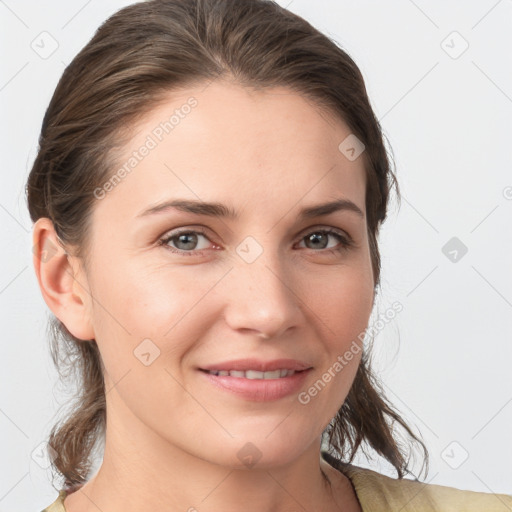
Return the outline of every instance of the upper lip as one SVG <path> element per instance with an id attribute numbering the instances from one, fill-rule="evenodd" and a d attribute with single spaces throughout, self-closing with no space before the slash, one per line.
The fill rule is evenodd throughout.
<path id="1" fill-rule="evenodd" d="M 285 369 L 299 371 L 305 370 L 311 368 L 312 366 L 302 361 L 291 359 L 279 359 L 266 361 L 255 359 L 240 359 L 238 360 L 226 361 L 202 367 L 199 369 L 210 371 L 223 371 L 233 370 L 244 371 L 251 370 L 265 372 L 280 369 Z"/>

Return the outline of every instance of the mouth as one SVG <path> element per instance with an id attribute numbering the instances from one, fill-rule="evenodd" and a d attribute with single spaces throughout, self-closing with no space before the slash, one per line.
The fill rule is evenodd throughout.
<path id="1" fill-rule="evenodd" d="M 269 363 L 256 363 L 248 364 L 242 361 L 210 368 L 199 368 L 201 374 L 206 378 L 206 382 L 212 385 L 213 389 L 230 394 L 236 398 L 254 402 L 266 402 L 279 400 L 299 392 L 313 367 L 295 361 L 286 363 L 276 361 Z"/>
<path id="2" fill-rule="evenodd" d="M 246 378 L 269 378 L 267 379 L 286 377 L 286 372 L 297 372 L 309 369 L 313 366 L 306 362 L 293 359 L 285 358 L 270 360 L 262 360 L 251 358 L 245 358 L 218 363 L 198 368 L 201 370 L 214 373 L 219 371 L 224 376 L 230 375 L 236 377 L 242 377 L 241 372 L 245 374 Z"/>
<path id="3" fill-rule="evenodd" d="M 202 371 L 215 376 L 243 378 L 254 380 L 264 380 L 279 379 L 289 377 L 297 373 L 303 372 L 308 370 L 292 370 L 283 368 L 270 371 L 244 370 L 209 370 L 199 369 Z"/>

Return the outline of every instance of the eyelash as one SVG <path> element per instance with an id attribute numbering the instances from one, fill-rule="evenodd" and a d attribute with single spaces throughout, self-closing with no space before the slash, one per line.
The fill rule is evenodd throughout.
<path id="1" fill-rule="evenodd" d="M 196 228 L 194 229 L 186 229 L 169 233 L 159 240 L 159 245 L 176 254 L 188 256 L 201 256 L 204 250 L 183 251 L 169 246 L 168 243 L 173 239 L 178 237 L 183 234 L 200 234 L 209 240 L 206 231 L 201 228 Z M 335 254 L 343 252 L 347 250 L 355 245 L 352 239 L 348 236 L 344 235 L 332 228 L 311 230 L 299 239 L 301 241 L 309 235 L 316 233 L 336 236 L 341 244 L 339 247 L 335 248 L 318 250 L 310 249 L 310 251 L 331 254 Z"/>

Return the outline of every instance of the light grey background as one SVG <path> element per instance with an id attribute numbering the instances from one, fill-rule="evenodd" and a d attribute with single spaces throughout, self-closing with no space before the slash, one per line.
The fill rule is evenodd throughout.
<path id="1" fill-rule="evenodd" d="M 394 151 L 403 200 L 401 210 L 392 208 L 382 233 L 382 291 L 373 321 L 397 300 L 404 309 L 376 335 L 375 365 L 389 396 L 407 420 L 421 432 L 431 454 L 431 470 L 425 481 L 479 491 L 512 493 L 512 346 L 511 342 L 512 320 L 512 83 L 510 50 L 512 46 L 512 0 L 442 2 L 444 1 L 288 0 L 280 2 L 341 44 L 361 68 L 373 106 Z M 50 472 L 38 464 L 41 448 L 60 405 L 67 399 L 58 388 L 46 341 L 47 308 L 39 292 L 31 260 L 31 225 L 24 199 L 24 184 L 35 155 L 43 115 L 62 71 L 107 17 L 131 1 L 28 1 L 0 0 L 0 34 L 1 172 L 0 205 L 1 246 L 0 305 L 2 340 L 0 403 L 1 461 L 0 486 L 0 511 L 40 510 L 55 499 L 56 493 L 49 480 Z M 385 463 L 357 458 L 358 463 L 393 475 Z M 464 256 L 456 246 L 457 262 L 452 247 L 441 249 L 454 236 L 469 249 Z"/>

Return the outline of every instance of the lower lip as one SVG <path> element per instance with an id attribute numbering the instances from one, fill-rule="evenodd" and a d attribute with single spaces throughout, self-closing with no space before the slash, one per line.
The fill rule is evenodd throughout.
<path id="1" fill-rule="evenodd" d="M 219 376 L 208 373 L 202 370 L 199 371 L 213 384 L 225 390 L 233 393 L 244 399 L 259 402 L 274 401 L 299 391 L 311 369 L 307 369 L 287 377 L 272 379 L 251 379 L 227 376 Z"/>

